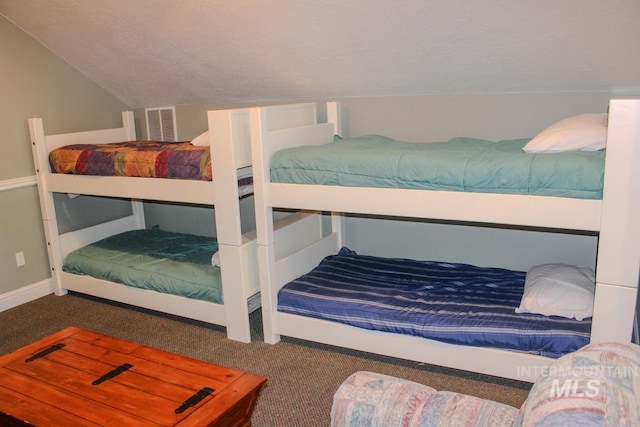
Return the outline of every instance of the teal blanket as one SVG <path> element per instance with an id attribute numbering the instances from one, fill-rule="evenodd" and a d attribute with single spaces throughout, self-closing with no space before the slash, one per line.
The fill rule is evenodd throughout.
<path id="1" fill-rule="evenodd" d="M 214 267 L 211 262 L 212 254 L 218 250 L 216 238 L 169 232 L 157 229 L 129 231 L 110 237 L 72 252 L 64 260 L 63 271 L 76 274 L 87 275 L 97 278 L 130 286 L 217 303 L 223 303 L 222 287 L 219 267 Z"/>
<path id="2" fill-rule="evenodd" d="M 469 138 L 455 138 L 445 142 L 423 143 L 404 142 L 377 135 L 338 140 L 321 146 L 301 146 L 280 151 L 274 154 L 270 170 L 272 182 L 368 187 L 400 188 L 552 196 L 588 199 L 602 199 L 605 151 L 592 152 L 580 151 L 556 153 L 526 153 L 521 150 L 530 139 L 507 140 L 498 142 Z"/>

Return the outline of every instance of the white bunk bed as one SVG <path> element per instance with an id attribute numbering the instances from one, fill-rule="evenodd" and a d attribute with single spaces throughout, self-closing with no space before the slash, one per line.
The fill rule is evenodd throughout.
<path id="1" fill-rule="evenodd" d="M 214 180 L 205 181 L 182 179 L 78 175 L 52 173 L 49 161 L 49 151 L 70 144 L 110 143 L 136 140 L 133 111 L 122 113 L 123 127 L 65 134 L 45 135 L 42 118 L 32 118 L 28 120 L 45 234 L 54 289 L 57 295 L 64 295 L 70 290 L 157 311 L 224 326 L 230 339 L 245 342 L 250 342 L 249 313 L 260 307 L 255 231 L 243 234 L 241 230 L 238 177 L 251 175 L 251 163 L 249 129 L 249 113 L 247 109 L 208 111 L 209 143 Z M 142 200 L 166 201 L 215 206 L 216 229 L 224 303 L 220 304 L 133 287 L 88 276 L 68 273 L 62 270 L 63 259 L 72 251 L 118 233 L 146 228 Z M 53 193 L 63 193 L 124 198 L 131 199 L 132 215 L 59 235 Z M 299 228 L 314 218 L 292 216 L 278 222 L 278 232 L 285 241 L 292 236 L 301 236 Z"/>
<path id="2" fill-rule="evenodd" d="M 327 185 L 279 183 L 270 181 L 271 158 L 278 150 L 301 145 L 321 145 L 333 140 L 334 135 L 340 135 L 340 106 L 336 103 L 327 103 L 327 123 L 317 123 L 315 103 L 257 108 L 251 110 L 251 128 L 259 259 L 265 341 L 277 343 L 282 335 L 416 361 L 531 382 L 553 358 L 505 350 L 449 344 L 419 337 L 368 330 L 330 321 L 279 312 L 277 308 L 279 291 L 285 284 L 310 271 L 326 256 L 336 254 L 343 244 L 343 226 L 340 213 L 353 213 L 446 220 L 553 229 L 597 232 L 599 237 L 596 270 L 596 286 L 590 342 L 610 340 L 629 341 L 632 335 L 640 262 L 640 199 L 638 192 L 640 178 L 640 100 L 617 99 L 610 101 L 603 195 L 602 201 L 561 197 L 379 188 L 351 187 Z M 306 209 L 332 212 L 332 232 L 314 244 L 300 246 L 300 250 L 287 257 L 278 257 L 273 247 L 279 240 L 274 234 L 272 214 L 274 208 Z M 282 126 L 282 122 L 293 116 L 297 119 L 296 127 Z"/>

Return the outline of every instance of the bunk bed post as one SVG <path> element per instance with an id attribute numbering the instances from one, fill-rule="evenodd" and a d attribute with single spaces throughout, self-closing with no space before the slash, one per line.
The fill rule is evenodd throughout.
<path id="1" fill-rule="evenodd" d="M 238 246 L 219 244 L 218 249 L 220 257 L 220 270 L 222 281 L 224 303 L 225 323 L 228 338 L 237 341 L 246 343 L 251 342 L 249 318 L 249 312 L 247 298 L 244 291 L 246 282 L 251 279 L 248 269 L 253 266 L 242 265 L 247 261 L 242 252 L 243 250 L 242 246 Z"/>
<path id="2" fill-rule="evenodd" d="M 234 146 L 240 143 L 238 139 L 244 137 L 240 135 L 235 135 L 233 131 L 232 120 L 233 111 L 226 110 L 224 111 L 208 111 L 208 124 L 213 178 L 214 198 L 216 203 L 215 210 L 221 215 L 216 215 L 216 235 L 219 243 L 237 246 L 242 245 L 242 236 L 240 216 L 238 183 L 237 162 L 235 157 Z"/>
<path id="3" fill-rule="evenodd" d="M 280 335 L 276 333 L 277 329 L 277 297 L 278 289 L 272 282 L 272 271 L 275 265 L 275 248 L 272 243 L 271 245 L 258 245 L 258 254 L 259 276 L 261 287 L 261 298 L 264 341 L 269 344 L 274 344 L 280 341 Z"/>
<path id="4" fill-rule="evenodd" d="M 62 271 L 62 266 L 63 260 L 60 249 L 60 243 L 58 235 L 57 220 L 54 218 L 50 220 L 44 220 L 43 224 L 47 246 L 47 250 L 53 283 L 54 293 L 59 296 L 67 294 L 67 290 L 62 287 L 61 284 L 60 275 Z M 47 196 L 51 196 L 50 192 Z"/>
<path id="5" fill-rule="evenodd" d="M 249 115 L 246 109 L 237 110 L 208 111 L 209 144 L 211 153 L 215 207 L 215 220 L 221 271 L 226 325 L 228 338 L 243 342 L 251 342 L 250 329 L 246 290 L 250 281 L 258 279 L 254 267 L 247 264 L 257 263 L 257 258 L 244 252 L 239 201 L 238 178 L 238 167 L 242 165 L 241 152 L 250 146 L 249 135 Z"/>
<path id="6" fill-rule="evenodd" d="M 638 188 L 640 181 L 640 100 L 624 99 L 615 99 L 610 101 L 606 161 L 604 181 L 602 216 L 599 239 L 596 278 L 596 290 L 591 337 L 591 341 L 619 340 L 629 342 L 632 336 L 635 313 L 640 262 L 640 193 Z"/>
<path id="7" fill-rule="evenodd" d="M 132 141 L 136 139 L 135 120 L 133 111 L 122 111 L 122 122 L 125 133 L 124 140 L 128 140 Z M 145 228 L 144 205 L 143 201 L 139 200 L 131 199 L 132 213 L 136 220 L 136 226 L 140 229 Z"/>
<path id="8" fill-rule="evenodd" d="M 143 201 L 131 199 L 132 210 L 132 214 L 135 219 L 135 224 L 137 229 L 142 229 L 146 228 L 146 222 L 144 214 L 144 205 Z"/>
<path id="9" fill-rule="evenodd" d="M 263 120 L 263 110 L 256 108 L 250 109 L 251 137 L 251 146 L 254 181 L 254 192 L 257 239 L 258 245 L 268 245 L 273 244 L 273 212 L 271 207 L 267 202 L 269 197 L 266 183 L 270 182 L 269 169 L 270 156 L 264 140 L 266 129 L 266 120 Z"/>
<path id="10" fill-rule="evenodd" d="M 136 135 L 134 115 L 133 111 L 122 111 L 122 117 L 123 127 L 126 133 L 126 140 L 136 140 Z"/>
<path id="11" fill-rule="evenodd" d="M 52 277 L 54 291 L 56 295 L 63 295 L 67 293 L 61 286 L 59 276 L 62 265 L 62 260 L 60 256 L 58 233 L 53 195 L 47 188 L 46 182 L 43 175 L 49 171 L 48 154 L 46 151 L 46 137 L 44 133 L 43 122 L 41 118 L 30 118 L 28 121 L 30 136 L 30 142 L 34 161 L 41 211 L 46 241 L 49 264 Z"/>
<path id="12" fill-rule="evenodd" d="M 46 138 L 44 133 L 43 122 L 41 118 L 30 118 L 28 120 L 32 152 L 34 160 L 36 166 L 35 171 L 38 185 L 44 190 L 39 192 L 42 215 L 43 220 L 55 219 L 55 212 L 53 198 L 47 190 L 43 175 L 49 170 L 48 159 L 48 153 L 41 147 L 46 147 Z"/>
<path id="13" fill-rule="evenodd" d="M 265 144 L 264 138 L 266 131 L 266 122 L 262 116 L 265 112 L 258 108 L 252 108 L 250 112 L 251 138 L 251 147 L 254 178 L 254 196 L 259 275 L 262 311 L 264 341 L 273 345 L 280 340 L 279 335 L 275 334 L 276 326 L 275 312 L 277 307 L 277 294 L 271 283 L 271 271 L 275 263 L 274 232 L 273 209 L 267 202 L 268 198 L 267 185 L 270 179 L 269 174 L 269 161 L 268 150 Z"/>
<path id="14" fill-rule="evenodd" d="M 327 121 L 334 124 L 334 134 L 337 135 L 342 136 L 342 127 L 341 106 L 339 102 L 334 101 L 332 102 L 327 102 Z M 344 236 L 344 217 L 341 213 L 332 212 L 331 217 L 331 224 L 332 232 L 337 232 L 339 237 L 339 242 L 340 248 L 344 244 L 343 240 Z"/>
<path id="15" fill-rule="evenodd" d="M 334 131 L 335 135 L 342 136 L 342 129 L 341 110 L 340 103 L 333 101 L 335 102 L 327 102 L 327 121 L 334 124 L 335 129 Z"/>
<path id="16" fill-rule="evenodd" d="M 128 140 L 132 141 L 137 139 L 136 135 L 134 113 L 133 111 L 122 111 L 122 122 L 125 133 L 125 138 L 122 140 Z M 144 205 L 143 201 L 139 200 L 131 199 L 132 213 L 136 220 L 136 226 L 141 229 L 145 228 Z"/>

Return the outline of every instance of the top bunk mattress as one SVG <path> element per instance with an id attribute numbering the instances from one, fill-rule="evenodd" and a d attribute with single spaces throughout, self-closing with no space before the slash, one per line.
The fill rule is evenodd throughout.
<path id="1" fill-rule="evenodd" d="M 605 151 L 578 151 L 555 153 L 525 153 L 522 149 L 530 139 L 505 140 L 497 142 L 471 138 L 454 138 L 445 142 L 419 143 L 398 141 L 380 135 L 368 135 L 354 138 L 341 139 L 319 146 L 299 146 L 282 150 L 275 153 L 272 159 L 270 173 L 271 182 L 366 187 L 395 188 L 551 196 L 585 199 L 602 199 Z"/>
<path id="2" fill-rule="evenodd" d="M 168 142 L 139 140 L 114 143 L 94 144 L 72 144 L 52 150 L 49 154 L 49 161 L 52 172 L 66 174 L 166 178 L 212 181 L 211 155 L 209 146 L 197 146 L 187 142 Z M 250 186 L 253 181 L 251 176 L 239 178 L 239 186 Z"/>

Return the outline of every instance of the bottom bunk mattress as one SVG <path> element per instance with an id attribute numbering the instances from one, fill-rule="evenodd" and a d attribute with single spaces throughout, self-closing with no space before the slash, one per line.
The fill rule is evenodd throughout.
<path id="1" fill-rule="evenodd" d="M 515 312 L 523 296 L 526 273 L 507 269 L 478 267 L 466 264 L 377 257 L 358 254 L 344 247 L 337 255 L 326 257 L 315 269 L 284 286 L 278 293 L 278 311 L 342 323 L 366 329 L 417 336 L 453 344 L 504 349 L 555 358 L 579 349 L 590 342 L 591 318 L 580 321 L 563 317 Z"/>
<path id="2" fill-rule="evenodd" d="M 215 238 L 170 232 L 157 229 L 142 229 L 129 231 L 115 235 L 76 250 L 66 256 L 63 265 L 63 271 L 70 273 L 90 276 L 95 278 L 139 288 L 217 303 L 223 303 L 221 276 L 219 267 L 212 265 L 213 254 L 219 249 Z"/>

